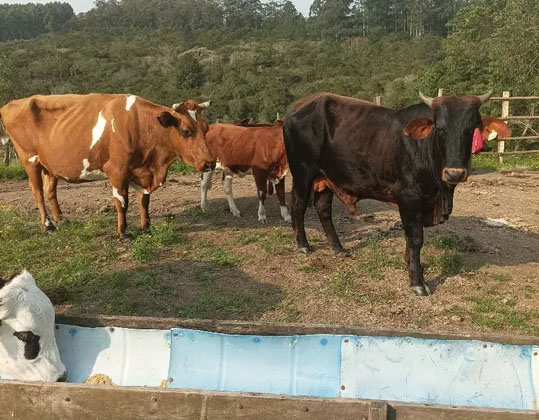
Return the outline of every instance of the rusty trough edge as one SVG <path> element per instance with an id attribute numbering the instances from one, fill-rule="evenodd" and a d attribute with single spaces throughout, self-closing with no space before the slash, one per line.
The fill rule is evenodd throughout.
<path id="1" fill-rule="evenodd" d="M 238 321 L 203 319 L 191 319 L 165 318 L 94 315 L 56 315 L 56 323 L 87 327 L 101 327 L 110 326 L 139 329 L 162 329 L 181 328 L 192 329 L 231 334 L 260 335 L 296 335 L 319 334 L 369 336 L 400 337 L 409 337 L 427 339 L 466 340 L 473 340 L 515 345 L 539 345 L 539 336 L 479 333 L 465 333 L 424 331 L 362 326 L 327 325 L 319 324 L 274 323 L 251 321 Z"/>

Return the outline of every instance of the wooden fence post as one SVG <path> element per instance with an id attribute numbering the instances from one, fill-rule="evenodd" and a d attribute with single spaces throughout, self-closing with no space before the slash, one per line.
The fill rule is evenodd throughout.
<path id="1" fill-rule="evenodd" d="M 497 147 L 498 155 L 498 162 L 503 165 L 503 156 L 505 148 L 505 142 L 503 141 L 498 141 L 498 149 Z M 509 117 L 509 100 L 503 100 L 502 103 L 502 119 Z M 504 91 L 503 94 L 503 98 L 509 98 L 510 96 L 510 92 L 508 91 Z"/>
<path id="2" fill-rule="evenodd" d="M 383 105 L 382 104 L 382 96 L 376 96 L 375 99 L 375 104 L 379 106 Z"/>

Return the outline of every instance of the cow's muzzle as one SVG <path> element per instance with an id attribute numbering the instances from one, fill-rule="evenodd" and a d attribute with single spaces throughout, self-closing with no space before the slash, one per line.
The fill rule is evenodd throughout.
<path id="1" fill-rule="evenodd" d="M 67 382 L 68 375 L 67 371 L 63 371 L 65 372 L 58 378 L 56 382 Z"/>
<path id="2" fill-rule="evenodd" d="M 465 182 L 468 177 L 468 170 L 460 168 L 444 168 L 442 172 L 442 180 L 449 185 L 455 185 L 461 182 Z"/>

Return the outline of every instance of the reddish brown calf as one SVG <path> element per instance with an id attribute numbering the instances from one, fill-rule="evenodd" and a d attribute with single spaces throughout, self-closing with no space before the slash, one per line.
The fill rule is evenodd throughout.
<path id="1" fill-rule="evenodd" d="M 232 193 L 232 179 L 233 175 L 243 176 L 250 172 L 254 176 L 259 200 L 258 218 L 261 223 L 268 223 L 264 204 L 268 191 L 272 193 L 274 184 L 280 204 L 281 214 L 286 223 L 291 221 L 285 202 L 285 176 L 288 171 L 288 166 L 282 131 L 282 122 L 278 121 L 276 125 L 255 125 L 241 121 L 242 126 L 227 124 L 212 124 L 207 135 L 207 142 L 211 152 L 218 159 L 217 167 L 222 168 L 224 188 L 230 210 L 234 216 L 241 218 L 241 214 L 235 203 Z M 201 185 L 201 207 L 203 211 L 207 211 L 207 193 L 212 183 L 212 172 L 203 173 Z"/>

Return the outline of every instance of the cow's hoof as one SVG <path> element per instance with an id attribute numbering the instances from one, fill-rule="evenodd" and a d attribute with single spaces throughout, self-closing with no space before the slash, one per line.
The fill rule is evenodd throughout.
<path id="1" fill-rule="evenodd" d="M 412 286 L 412 289 L 414 293 L 418 296 L 430 296 L 431 294 L 431 292 L 428 286 L 424 285 L 425 286 Z"/>
<path id="2" fill-rule="evenodd" d="M 288 216 L 284 218 L 284 220 L 286 223 L 290 223 L 292 222 L 292 218 L 289 216 Z"/>
<path id="3" fill-rule="evenodd" d="M 232 215 L 237 218 L 241 218 L 242 216 L 241 217 L 241 212 L 237 211 L 232 211 Z"/>
<path id="4" fill-rule="evenodd" d="M 263 217 L 265 218 L 261 218 L 257 219 L 260 220 L 258 221 L 264 224 L 267 224 L 267 218 Z"/>
<path id="5" fill-rule="evenodd" d="M 58 223 L 59 225 L 64 226 L 69 225 L 71 223 L 69 219 L 65 218 L 64 219 L 63 215 Z"/>
<path id="6" fill-rule="evenodd" d="M 119 241 L 122 242 L 130 242 L 132 239 L 132 235 L 129 233 L 125 233 L 119 236 Z"/>
<path id="7" fill-rule="evenodd" d="M 306 246 L 308 247 L 298 247 L 298 252 L 299 252 L 306 255 L 310 253 L 311 251 L 310 247 Z"/>
<path id="8" fill-rule="evenodd" d="M 335 254 L 335 255 L 343 257 L 350 257 L 351 255 L 351 253 L 343 248 L 341 247 L 332 247 L 333 251 Z"/>
<path id="9" fill-rule="evenodd" d="M 56 227 L 51 223 L 49 221 L 49 224 L 44 226 L 43 230 L 45 234 L 50 234 L 56 231 Z"/>

